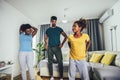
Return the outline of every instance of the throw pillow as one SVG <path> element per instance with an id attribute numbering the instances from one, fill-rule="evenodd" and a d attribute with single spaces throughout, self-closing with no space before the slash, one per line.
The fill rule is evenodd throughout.
<path id="1" fill-rule="evenodd" d="M 102 64 L 110 65 L 114 59 L 115 58 L 115 54 L 114 53 L 106 52 L 104 56 L 101 61 Z"/>
<path id="2" fill-rule="evenodd" d="M 90 57 L 90 62 L 92 62 L 99 63 L 103 55 L 104 54 L 94 53 L 93 54 L 91 58 Z"/>

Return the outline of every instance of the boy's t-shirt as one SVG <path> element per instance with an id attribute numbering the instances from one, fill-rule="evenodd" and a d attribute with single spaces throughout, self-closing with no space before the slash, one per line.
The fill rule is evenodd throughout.
<path id="1" fill-rule="evenodd" d="M 86 41 L 89 41 L 90 39 L 88 35 L 89 34 L 81 34 L 83 35 L 79 38 L 75 38 L 74 35 L 69 35 L 68 39 L 68 43 L 69 41 L 71 46 L 70 51 L 70 58 L 76 60 L 81 60 L 85 59 L 86 53 Z"/>
<path id="2" fill-rule="evenodd" d="M 60 35 L 63 31 L 63 29 L 61 28 L 56 26 L 55 28 L 49 27 L 46 31 L 46 33 L 49 39 L 48 40 L 48 46 L 50 47 L 54 47 L 59 46 L 60 42 Z"/>

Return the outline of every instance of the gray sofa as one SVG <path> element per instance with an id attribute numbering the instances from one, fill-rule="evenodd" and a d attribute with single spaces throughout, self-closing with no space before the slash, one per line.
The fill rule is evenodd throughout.
<path id="1" fill-rule="evenodd" d="M 93 74 L 91 75 L 93 76 L 91 80 L 120 80 L 120 52 L 119 51 L 115 52 L 117 51 L 112 52 L 114 51 L 104 51 L 100 52 L 102 51 L 98 51 L 96 52 L 95 50 L 95 53 L 98 53 L 105 54 L 105 52 L 111 52 L 115 54 L 116 56 L 111 64 L 112 65 L 105 65 L 101 63 L 94 63 L 88 62 L 88 65 L 91 66 Z M 91 56 L 94 52 L 89 52 L 89 57 L 91 57 Z"/>
<path id="2" fill-rule="evenodd" d="M 112 52 L 116 54 L 116 56 L 112 64 L 113 65 L 106 65 L 99 63 L 95 63 L 89 62 L 89 60 L 91 57 L 93 53 L 97 53 L 106 54 L 104 53 L 109 51 L 91 51 L 90 53 L 89 51 L 86 59 L 88 67 L 89 73 L 91 80 L 120 80 L 120 52 Z M 49 76 L 48 68 L 48 64 L 47 66 L 48 62 L 47 59 L 42 60 L 39 64 L 40 74 L 40 76 Z M 64 77 L 68 77 L 69 60 L 69 55 L 66 51 L 66 53 L 63 53 L 63 59 L 64 71 L 63 75 Z M 53 66 L 53 71 L 54 77 L 59 77 L 58 64 L 54 63 Z M 80 75 L 77 70 L 76 77 L 76 78 L 80 78 Z M 111 52 L 110 50 L 109 52 Z"/>
<path id="3" fill-rule="evenodd" d="M 105 66 L 101 67 L 95 67 L 94 66 L 93 71 L 97 77 L 97 80 L 110 80 L 108 79 L 115 80 L 120 80 L 120 68 L 113 66 Z"/>

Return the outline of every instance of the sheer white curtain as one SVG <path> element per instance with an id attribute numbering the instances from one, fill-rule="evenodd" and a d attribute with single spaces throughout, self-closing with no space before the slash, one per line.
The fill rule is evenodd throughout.
<path id="1" fill-rule="evenodd" d="M 44 42 L 44 38 L 46 33 L 46 31 L 50 26 L 50 24 L 42 24 L 44 25 L 40 25 L 40 40 L 39 38 L 40 42 L 40 43 Z"/>

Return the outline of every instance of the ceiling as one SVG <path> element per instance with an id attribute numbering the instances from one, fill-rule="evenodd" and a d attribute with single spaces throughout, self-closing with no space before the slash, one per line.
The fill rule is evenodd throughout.
<path id="1" fill-rule="evenodd" d="M 62 19 L 64 19 L 64 14 L 65 15 L 67 16 L 65 18 L 69 20 L 70 21 L 72 21 L 81 18 L 79 17 L 88 18 L 99 18 L 105 11 L 106 10 L 112 7 L 118 0 L 4 0 L 7 2 L 18 10 L 23 14 L 29 18 L 37 24 L 49 23 L 50 17 L 54 15 L 58 17 L 58 22 L 61 22 Z"/>

